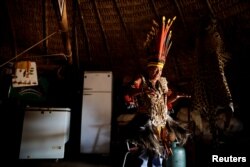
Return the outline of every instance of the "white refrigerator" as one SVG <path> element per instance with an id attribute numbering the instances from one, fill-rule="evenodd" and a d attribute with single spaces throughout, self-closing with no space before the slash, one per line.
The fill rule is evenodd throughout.
<path id="1" fill-rule="evenodd" d="M 112 93 L 113 77 L 111 71 L 84 71 L 83 87 L 82 108 L 81 120 L 80 151 L 81 153 L 102 154 L 110 154 L 111 130 L 112 103 Z"/>

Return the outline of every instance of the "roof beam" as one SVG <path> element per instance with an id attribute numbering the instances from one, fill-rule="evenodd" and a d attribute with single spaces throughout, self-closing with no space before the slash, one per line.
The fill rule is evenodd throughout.
<path id="1" fill-rule="evenodd" d="M 118 6 L 117 4 L 117 0 L 113 0 L 114 6 L 116 11 L 117 11 L 119 19 L 120 20 L 126 36 L 128 41 L 128 45 L 130 49 L 130 50 L 132 53 L 131 55 L 134 59 L 136 64 L 139 64 L 139 60 L 135 50 L 135 46 L 134 48 L 135 44 L 133 39 L 132 41 L 131 34 L 129 35 L 127 27 L 124 21 Z M 135 66 L 138 67 L 140 66 Z"/>
<path id="2" fill-rule="evenodd" d="M 206 0 L 206 3 L 210 12 L 211 12 L 212 17 L 215 17 L 215 14 L 210 2 L 208 1 L 210 0 Z"/>
<path id="3" fill-rule="evenodd" d="M 42 0 L 42 18 L 43 24 L 42 22 L 43 30 L 43 38 L 47 38 L 45 37 L 48 36 L 48 30 L 47 25 L 48 27 L 47 23 L 46 14 L 47 16 L 46 3 L 47 1 L 46 0 Z M 49 53 L 48 52 L 48 40 L 45 40 L 43 43 L 44 51 L 45 49 L 45 54 Z"/>
<path id="4" fill-rule="evenodd" d="M 93 59 L 91 54 L 90 53 L 90 44 L 89 46 L 90 42 L 90 38 L 89 40 L 86 29 L 86 25 L 84 19 L 81 8 L 81 4 L 80 0 L 77 0 L 77 9 L 80 16 L 81 21 L 81 25 L 84 33 L 84 37 L 86 38 L 87 42 L 87 52 L 89 57 L 89 61 L 92 61 Z"/>
<path id="5" fill-rule="evenodd" d="M 61 33 L 64 47 L 66 53 L 65 54 L 67 55 L 67 59 L 69 64 L 72 64 L 72 54 L 70 38 L 69 33 L 69 29 L 67 17 L 66 0 L 61 0 L 63 1 L 58 1 L 57 4 L 53 3 L 55 6 L 55 11 L 58 15 L 59 12 L 59 16 L 58 19 L 59 25 L 61 29 Z M 59 3 L 63 2 L 61 3 L 63 4 L 59 4 Z"/>
<path id="6" fill-rule="evenodd" d="M 178 10 L 180 16 L 183 23 L 184 27 L 187 27 L 183 14 L 180 6 L 178 0 L 174 0 L 174 2 Z"/>
<path id="7" fill-rule="evenodd" d="M 153 11 L 157 17 L 158 18 L 160 18 L 160 16 L 156 8 L 156 6 L 154 2 L 154 0 L 149 0 L 150 3 L 153 8 Z"/>
<path id="8" fill-rule="evenodd" d="M 111 56 L 108 55 L 110 55 L 110 50 L 107 40 L 106 34 L 103 27 L 102 22 L 101 15 L 97 7 L 96 1 L 93 2 L 94 6 L 94 10 L 97 17 L 98 24 L 99 24 L 101 29 L 103 40 L 104 38 L 105 49 L 106 47 L 107 56 L 109 56 L 110 62 L 112 68 L 112 60 Z"/>

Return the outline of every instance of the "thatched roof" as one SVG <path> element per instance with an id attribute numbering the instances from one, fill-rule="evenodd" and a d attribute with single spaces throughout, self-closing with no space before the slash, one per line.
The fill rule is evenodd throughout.
<path id="1" fill-rule="evenodd" d="M 143 43 L 150 28 L 153 19 L 159 20 L 163 15 L 169 18 L 177 16 L 177 19 L 173 26 L 173 44 L 167 60 L 163 75 L 168 76 L 168 80 L 172 83 L 181 86 L 185 90 L 189 89 L 184 85 L 189 85 L 193 75 L 195 44 L 196 39 L 200 36 L 204 27 L 204 23 L 210 18 L 214 18 L 217 22 L 226 47 L 233 57 L 236 62 L 245 62 L 245 58 L 249 53 L 248 49 L 250 44 L 250 2 L 245 0 L 168 0 L 66 0 L 64 7 L 67 20 L 62 19 L 60 13 L 59 6 L 56 0 L 38 0 L 34 1 L 26 0 L 1 0 L 0 19 L 2 23 L 0 37 L 0 65 L 17 56 L 19 56 L 11 61 L 20 60 L 27 56 L 40 61 L 44 64 L 59 65 L 66 63 L 71 63 L 81 71 L 86 69 L 95 70 L 113 70 L 116 77 L 121 78 L 125 75 L 133 73 L 144 68 L 146 58 Z M 44 58 L 36 58 L 41 55 Z M 54 55 L 49 57 L 44 55 Z"/>

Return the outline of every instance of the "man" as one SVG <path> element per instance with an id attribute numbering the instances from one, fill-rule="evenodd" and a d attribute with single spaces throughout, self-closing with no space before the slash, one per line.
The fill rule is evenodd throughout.
<path id="1" fill-rule="evenodd" d="M 152 49 L 149 53 L 151 56 L 147 64 L 147 71 L 145 75 L 139 75 L 131 81 L 126 90 L 124 95 L 124 99 L 127 105 L 133 105 L 136 109 L 135 117 L 128 125 L 128 129 L 130 132 L 128 137 L 130 142 L 134 144 L 136 148 L 135 154 L 141 161 L 137 166 L 166 166 L 166 160 L 172 155 L 171 144 L 172 142 L 177 141 L 184 145 L 188 136 L 187 130 L 182 127 L 168 115 L 167 100 L 168 87 L 166 78 L 162 76 L 162 71 L 165 63 L 166 57 L 171 45 L 169 42 L 170 38 L 168 32 L 171 25 L 175 18 L 171 22 L 169 21 L 165 28 L 165 23 L 163 23 L 163 31 L 157 31 L 155 28 L 151 28 L 157 32 L 149 33 L 157 35 L 160 33 L 161 38 L 156 38 L 164 41 L 157 45 L 153 45 L 158 47 Z M 147 40 L 148 44 L 153 41 Z M 164 17 L 163 22 L 166 21 Z M 147 44 L 145 45 L 149 46 L 151 45 Z"/>

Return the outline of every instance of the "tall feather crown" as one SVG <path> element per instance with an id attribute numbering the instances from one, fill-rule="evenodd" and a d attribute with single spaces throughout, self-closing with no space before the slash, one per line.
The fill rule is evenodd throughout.
<path id="1" fill-rule="evenodd" d="M 162 19 L 162 24 L 160 25 L 154 20 L 153 19 L 153 24 L 151 28 L 151 29 L 147 35 L 146 41 L 144 42 L 144 46 L 146 49 L 150 57 L 150 59 L 148 63 L 148 66 L 157 66 L 163 68 L 166 60 L 166 58 L 172 45 L 171 36 L 172 36 L 172 32 L 170 29 L 172 25 L 176 18 L 176 16 L 171 19 L 168 19 L 167 23 L 166 20 L 165 16 L 163 16 Z"/>

